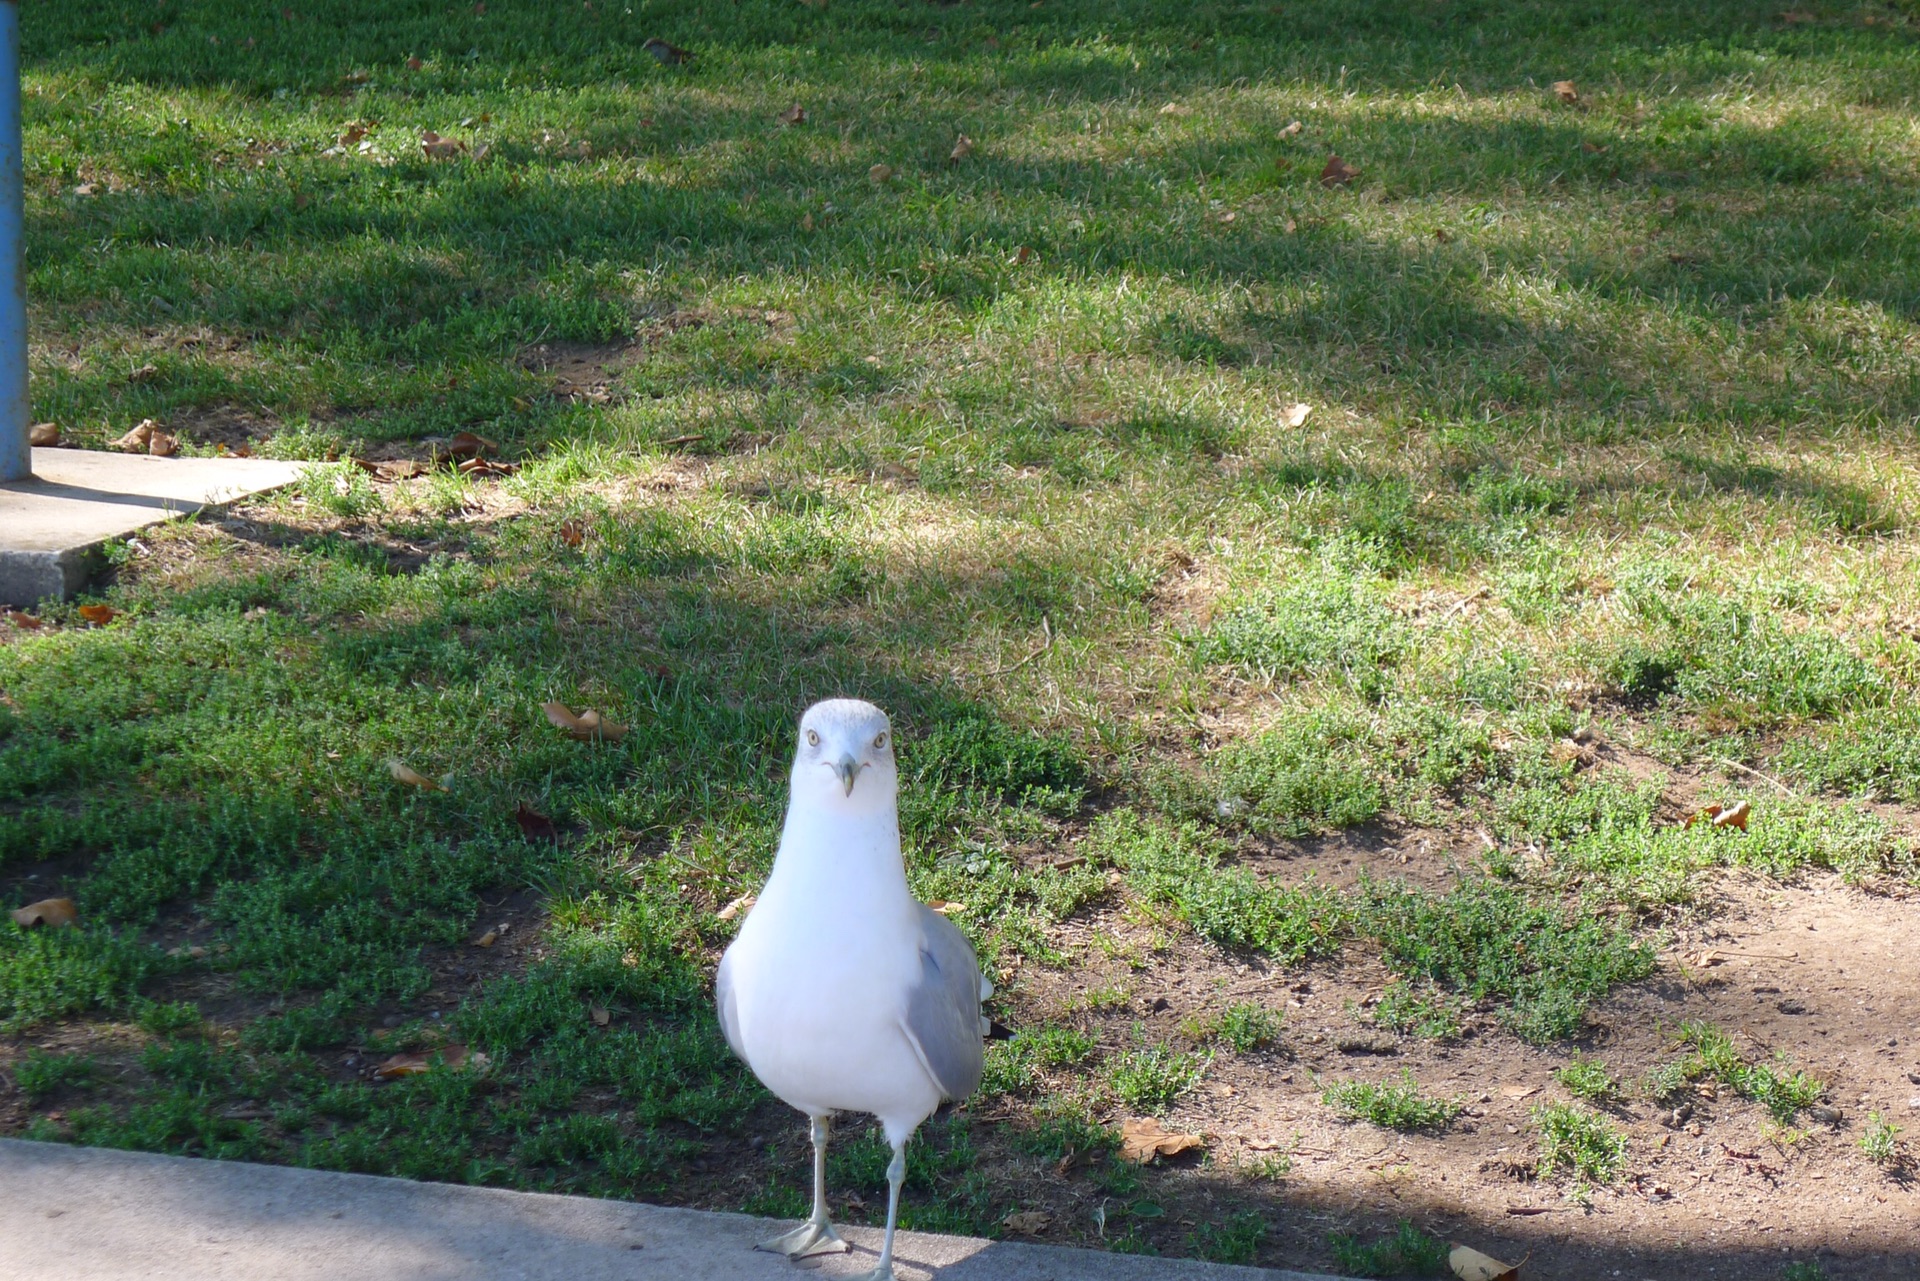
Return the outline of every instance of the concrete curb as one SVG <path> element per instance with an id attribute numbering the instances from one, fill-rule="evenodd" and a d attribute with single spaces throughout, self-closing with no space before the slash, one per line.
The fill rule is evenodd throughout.
<path id="1" fill-rule="evenodd" d="M 780 1281 L 854 1274 L 872 1267 L 881 1233 L 868 1227 L 845 1229 L 854 1251 L 801 1265 L 751 1249 L 776 1226 L 748 1216 L 299 1169 L 0 1139 L 0 1277 L 56 1281 L 574 1281 Z M 903 1232 L 895 1244 L 900 1281 L 1340 1281 L 1319 1275 Z"/>
<path id="2" fill-rule="evenodd" d="M 305 464 L 257 459 L 213 458 L 170 458 L 58 448 L 33 448 L 34 479 L 0 484 L 0 605 L 29 607 L 46 598 L 64 599 L 84 587 L 101 543 L 155 523 L 293 483 Z"/>

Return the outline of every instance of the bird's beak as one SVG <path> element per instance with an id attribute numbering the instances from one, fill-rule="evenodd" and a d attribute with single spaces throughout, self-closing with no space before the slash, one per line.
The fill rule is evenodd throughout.
<path id="1" fill-rule="evenodd" d="M 850 796 L 856 781 L 860 767 L 851 754 L 845 754 L 832 766 L 843 784 L 846 796 Z"/>

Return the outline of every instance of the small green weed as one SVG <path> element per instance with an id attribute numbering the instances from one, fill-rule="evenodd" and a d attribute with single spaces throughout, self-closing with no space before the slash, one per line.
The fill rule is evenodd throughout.
<path id="1" fill-rule="evenodd" d="M 1364 1121 L 1383 1128 L 1409 1132 L 1443 1130 L 1462 1109 L 1458 1101 L 1433 1099 L 1422 1094 L 1410 1071 L 1403 1071 L 1400 1080 L 1383 1082 L 1346 1081 L 1324 1087 L 1321 1100 L 1344 1119 Z"/>
<path id="2" fill-rule="evenodd" d="M 81 1087 L 91 1082 L 96 1066 L 92 1058 L 84 1054 L 50 1054 L 42 1050 L 32 1049 L 13 1065 L 13 1076 L 17 1085 L 30 1101 L 36 1101 L 63 1087 Z"/>
<path id="3" fill-rule="evenodd" d="M 1827 1281 L 1828 1275 L 1822 1264 L 1811 1260 L 1794 1260 L 1783 1265 L 1780 1275 L 1781 1281 Z"/>
<path id="4" fill-rule="evenodd" d="M 1818 1079 L 1787 1064 L 1750 1064 L 1739 1054 L 1729 1034 L 1710 1024 L 1690 1020 L 1681 1026 L 1681 1040 L 1692 1047 L 1692 1053 L 1682 1061 L 1682 1072 L 1689 1081 L 1712 1079 L 1765 1106 L 1775 1121 L 1783 1125 L 1790 1124 L 1800 1111 L 1817 1104 L 1825 1095 L 1827 1085 Z"/>
<path id="5" fill-rule="evenodd" d="M 1208 1061 L 1205 1054 L 1178 1051 L 1160 1044 L 1143 1044 L 1117 1055 L 1106 1070 L 1107 1081 L 1118 1097 L 1131 1109 L 1154 1114 L 1165 1112 L 1177 1100 L 1197 1086 L 1204 1074 Z M 1144 1034 L 1136 1027 L 1136 1040 L 1144 1040 Z"/>
<path id="6" fill-rule="evenodd" d="M 1249 1053 L 1275 1044 L 1282 1034 L 1282 1019 L 1278 1014 L 1264 1006 L 1249 1002 L 1231 1004 L 1218 1018 L 1215 1026 L 1217 1035 L 1235 1050 L 1242 1053 Z"/>
<path id="7" fill-rule="evenodd" d="M 1259 1182 L 1278 1182 L 1284 1180 L 1292 1171 L 1291 1157 L 1283 1153 L 1269 1153 L 1257 1155 L 1241 1162 L 1235 1167 L 1238 1173 L 1249 1180 Z"/>
<path id="8" fill-rule="evenodd" d="M 1421 1276 L 1440 1275 L 1446 1266 L 1449 1248 L 1444 1240 L 1417 1229 L 1411 1222 L 1403 1221 L 1392 1236 L 1365 1243 L 1350 1235 L 1335 1235 L 1329 1239 L 1336 1267 L 1342 1272 L 1362 1277 L 1383 1278 L 1406 1275 Z"/>
<path id="9" fill-rule="evenodd" d="M 1866 1128 L 1858 1144 L 1862 1151 L 1871 1162 L 1884 1168 L 1897 1164 L 1900 1156 L 1899 1141 L 1900 1127 L 1890 1124 L 1880 1112 L 1872 1112 L 1868 1115 Z"/>
<path id="10" fill-rule="evenodd" d="M 1628 1147 L 1627 1138 L 1605 1117 L 1576 1105 L 1549 1103 L 1535 1108 L 1533 1114 L 1540 1150 L 1538 1169 L 1546 1175 L 1565 1170 L 1585 1182 L 1605 1184 L 1613 1182 L 1624 1169 Z"/>
<path id="11" fill-rule="evenodd" d="M 1570 1062 L 1556 1071 L 1555 1076 L 1559 1083 L 1577 1098 L 1596 1104 L 1615 1099 L 1619 1096 L 1619 1084 L 1601 1061 L 1590 1059 L 1576 1053 Z"/>
<path id="12" fill-rule="evenodd" d="M 1197 1257 L 1219 1263 L 1249 1265 L 1255 1262 L 1268 1230 L 1264 1217 L 1254 1210 L 1239 1211 L 1224 1222 L 1202 1223 L 1188 1236 L 1188 1247 Z"/>

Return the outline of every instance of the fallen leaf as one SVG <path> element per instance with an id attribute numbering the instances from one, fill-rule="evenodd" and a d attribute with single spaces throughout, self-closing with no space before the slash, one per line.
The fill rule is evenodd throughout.
<path id="1" fill-rule="evenodd" d="M 589 1013 L 591 1020 L 596 1026 L 605 1027 L 609 1024 L 611 1016 L 610 1012 L 606 1007 L 596 1004 L 589 1007 Z"/>
<path id="2" fill-rule="evenodd" d="M 128 452 L 143 453 L 147 452 L 153 435 L 158 426 L 154 419 L 144 419 L 121 437 L 112 442 L 112 448 Z"/>
<path id="3" fill-rule="evenodd" d="M 448 456 L 456 460 L 465 461 L 477 459 L 488 453 L 499 453 L 499 447 L 495 442 L 469 431 L 460 431 L 450 438 L 447 449 Z"/>
<path id="4" fill-rule="evenodd" d="M 1150 1118 L 1128 1118 L 1122 1121 L 1122 1152 L 1128 1158 L 1140 1164 L 1147 1164 L 1158 1156 L 1171 1157 L 1190 1150 L 1201 1151 L 1205 1149 L 1205 1140 L 1199 1135 L 1174 1133 L 1166 1130 L 1158 1121 Z"/>
<path id="5" fill-rule="evenodd" d="M 11 912 L 12 919 L 19 925 L 26 928 L 41 926 L 54 927 L 71 926 L 77 923 L 78 915 L 76 907 L 71 899 L 63 898 L 40 900 Z"/>
<path id="6" fill-rule="evenodd" d="M 178 441 L 176 437 L 162 431 L 156 430 L 151 433 L 148 451 L 152 456 L 167 457 L 174 455 L 178 450 Z"/>
<path id="7" fill-rule="evenodd" d="M 19 611 L 9 610 L 7 614 L 8 619 L 15 627 L 25 630 L 37 630 L 43 627 L 43 620 L 35 616 Z"/>
<path id="8" fill-rule="evenodd" d="M 1279 139 L 1286 139 L 1296 136 L 1302 132 L 1304 127 L 1301 121 L 1294 120 L 1278 132 Z"/>
<path id="9" fill-rule="evenodd" d="M 1723 964 L 1728 958 L 1719 952 L 1709 949 L 1703 951 L 1696 956 L 1695 963 L 1699 968 L 1709 968 Z"/>
<path id="10" fill-rule="evenodd" d="M 1289 406 L 1283 411 L 1282 420 L 1288 428 L 1299 428 L 1307 421 L 1312 411 L 1312 405 L 1302 402 L 1298 402 Z"/>
<path id="11" fill-rule="evenodd" d="M 810 212 L 803 215 L 800 224 L 800 228 L 805 232 L 811 232 L 815 230 L 815 222 Z"/>
<path id="12" fill-rule="evenodd" d="M 387 769 L 394 780 L 403 784 L 427 790 L 444 792 L 450 790 L 444 783 L 436 781 L 418 773 L 396 757 L 388 757 L 385 762 Z"/>
<path id="13" fill-rule="evenodd" d="M 151 363 L 146 363 L 127 374 L 127 381 L 133 383 L 143 383 L 151 381 L 159 375 L 159 370 L 157 366 Z"/>
<path id="14" fill-rule="evenodd" d="M 458 471 L 464 475 L 480 477 L 501 477 L 513 475 L 518 471 L 518 465 L 499 461 L 479 458 L 472 458 L 458 464 Z"/>
<path id="15" fill-rule="evenodd" d="M 44 422 L 31 425 L 29 429 L 29 445 L 43 447 L 57 446 L 60 442 L 60 430 L 57 424 L 52 422 Z"/>
<path id="16" fill-rule="evenodd" d="M 1361 172 L 1351 167 L 1337 155 L 1330 155 L 1319 178 L 1320 183 L 1327 188 L 1346 185 Z"/>
<path id="17" fill-rule="evenodd" d="M 1032 255 L 1030 247 L 1023 245 L 1018 247 L 1011 260 L 1011 265 L 1018 266 L 1025 265 Z"/>
<path id="18" fill-rule="evenodd" d="M 718 910 L 717 917 L 723 921 L 731 921 L 737 916 L 750 911 L 757 900 L 757 896 L 753 894 L 746 894 L 735 898 Z"/>
<path id="19" fill-rule="evenodd" d="M 474 941 L 473 945 L 480 948 L 491 948 L 498 940 L 500 936 L 497 929 L 489 929 Z"/>
<path id="20" fill-rule="evenodd" d="M 584 542 L 586 534 L 586 524 L 576 517 L 563 522 L 559 530 L 559 537 L 566 546 L 580 548 Z"/>
<path id="21" fill-rule="evenodd" d="M 1519 1273 L 1517 1265 L 1509 1265 L 1468 1247 L 1455 1245 L 1448 1258 L 1449 1267 L 1460 1281 L 1517 1281 Z"/>
<path id="22" fill-rule="evenodd" d="M 454 1044 L 432 1051 L 412 1051 L 395 1054 L 374 1068 L 372 1074 L 375 1080 L 390 1080 L 423 1074 L 436 1068 L 484 1070 L 489 1064 L 488 1056 L 480 1052 L 470 1052 L 466 1045 Z"/>
<path id="23" fill-rule="evenodd" d="M 229 447 L 222 443 L 218 449 L 219 457 L 245 458 L 253 457 L 250 442 L 243 441 L 236 447 Z"/>
<path id="24" fill-rule="evenodd" d="M 618 741 L 627 733 L 626 727 L 605 719 L 596 710 L 588 709 L 576 715 L 563 703 L 549 701 L 541 706 L 551 724 L 567 732 L 568 736 L 578 741 Z"/>
<path id="25" fill-rule="evenodd" d="M 467 144 L 461 140 L 444 137 L 431 130 L 427 130 L 422 133 L 420 145 L 424 154 L 430 159 L 452 159 L 467 148 Z"/>
<path id="26" fill-rule="evenodd" d="M 1453 239 L 1452 234 L 1444 228 L 1436 228 L 1433 233 L 1434 239 L 1441 244 L 1448 243 Z"/>
<path id="27" fill-rule="evenodd" d="M 893 175 L 894 171 L 891 166 L 883 163 L 877 163 L 870 168 L 868 175 L 870 181 L 876 185 L 885 184 Z"/>
<path id="28" fill-rule="evenodd" d="M 1193 114 L 1191 109 L 1176 102 L 1169 101 L 1159 109 L 1159 114 L 1171 116 L 1185 116 Z"/>
<path id="29" fill-rule="evenodd" d="M 1712 825 L 1716 827 L 1731 827 L 1745 831 L 1750 817 L 1750 802 L 1742 800 L 1712 817 Z"/>
<path id="30" fill-rule="evenodd" d="M 1008 1214 L 1001 1222 L 1011 1232 L 1021 1235 L 1038 1235 L 1044 1233 L 1053 1223 L 1053 1215 L 1042 1211 L 1022 1211 Z"/>
<path id="31" fill-rule="evenodd" d="M 99 187 L 99 183 L 87 182 L 76 185 L 73 190 L 74 195 L 80 197 L 91 197 L 97 194 Z"/>
<path id="32" fill-rule="evenodd" d="M 394 480 L 415 478 L 427 474 L 430 469 L 423 463 L 417 460 L 405 459 L 380 462 L 374 465 L 375 472 L 383 479 Z"/>
<path id="33" fill-rule="evenodd" d="M 933 900 L 925 905 L 931 910 L 942 915 L 950 915 L 964 913 L 968 910 L 964 903 L 941 900 Z"/>
<path id="34" fill-rule="evenodd" d="M 345 131 L 337 137 L 337 145 L 343 148 L 355 146 L 367 136 L 370 130 L 370 124 L 357 122 L 349 125 Z"/>
<path id="35" fill-rule="evenodd" d="M 102 626 L 110 622 L 116 617 L 118 612 L 112 606 L 101 604 L 78 606 L 78 612 L 83 619 L 91 625 Z"/>
<path id="36" fill-rule="evenodd" d="M 553 842 L 558 840 L 558 831 L 550 818 L 522 801 L 516 808 L 515 819 L 527 841 L 542 841 Z"/>
<path id="37" fill-rule="evenodd" d="M 1524 1099 L 1539 1092 L 1540 1087 L 1516 1083 L 1508 1083 L 1498 1087 L 1498 1092 L 1504 1097 L 1511 1099 Z"/>
<path id="38" fill-rule="evenodd" d="M 677 47 L 660 38 L 654 37 L 645 42 L 643 48 L 661 64 L 667 66 L 682 65 L 691 61 L 694 56 L 691 52 Z"/>
<path id="39" fill-rule="evenodd" d="M 1220 212 L 1217 216 L 1217 221 L 1224 225 L 1233 223 L 1237 218 L 1237 212 L 1230 210 Z"/>
<path id="40" fill-rule="evenodd" d="M 1578 103 L 1579 97 L 1575 82 L 1568 80 L 1555 81 L 1551 86 L 1552 90 L 1561 103 L 1571 105 Z"/>
<path id="41" fill-rule="evenodd" d="M 778 119 L 784 125 L 793 126 L 805 123 L 808 119 L 806 111 L 800 104 L 796 103 L 787 110 L 780 113 Z"/>
<path id="42" fill-rule="evenodd" d="M 959 134 L 950 152 L 949 163 L 956 163 L 967 158 L 973 152 L 975 144 L 972 139 L 964 134 Z"/>
<path id="43" fill-rule="evenodd" d="M 1290 235 L 1295 233 L 1297 229 L 1297 223 L 1295 219 L 1287 217 L 1282 226 L 1283 233 Z"/>
<path id="44" fill-rule="evenodd" d="M 1609 150 L 1608 146 L 1584 140 L 1581 144 L 1581 149 L 1585 152 L 1595 154 L 1600 154 L 1605 153 Z"/>

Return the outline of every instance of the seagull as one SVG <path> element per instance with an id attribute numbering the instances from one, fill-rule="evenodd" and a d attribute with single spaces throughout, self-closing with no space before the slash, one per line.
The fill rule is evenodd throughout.
<path id="1" fill-rule="evenodd" d="M 992 993 L 968 941 L 953 924 L 915 899 L 907 884 L 898 828 L 898 778 L 888 717 L 864 700 L 834 699 L 812 705 L 801 719 L 785 825 L 770 877 L 717 969 L 716 996 L 721 1025 L 730 1046 L 772 1093 L 810 1118 L 814 1187 L 811 1216 L 798 1227 L 758 1246 L 796 1259 L 849 1249 L 828 1220 L 824 1184 L 830 1119 L 838 1112 L 870 1113 L 879 1120 L 893 1151 L 886 1230 L 878 1265 L 863 1281 L 895 1281 L 892 1259 L 907 1140 L 943 1101 L 965 1099 L 980 1085 L 987 1025 L 980 1006 Z"/>

